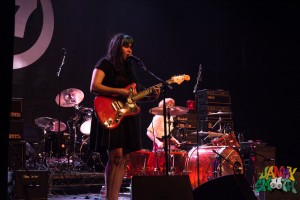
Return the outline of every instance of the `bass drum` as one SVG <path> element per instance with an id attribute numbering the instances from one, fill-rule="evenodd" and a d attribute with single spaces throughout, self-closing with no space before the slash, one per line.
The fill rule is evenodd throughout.
<path id="1" fill-rule="evenodd" d="M 243 161 L 238 150 L 232 147 L 228 146 L 198 146 L 199 164 L 198 166 L 197 160 L 197 146 L 191 149 L 188 154 L 188 161 L 186 167 L 187 172 L 188 172 L 192 188 L 195 189 L 200 185 L 210 180 L 221 176 L 235 174 L 244 174 L 244 168 Z M 199 182 L 198 179 L 198 174 L 197 165 L 199 168 Z"/>

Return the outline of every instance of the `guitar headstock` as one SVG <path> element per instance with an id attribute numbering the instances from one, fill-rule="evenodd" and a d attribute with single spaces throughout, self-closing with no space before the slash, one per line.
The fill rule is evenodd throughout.
<path id="1" fill-rule="evenodd" d="M 172 76 L 171 79 L 170 78 L 167 82 L 170 84 L 173 83 L 177 83 L 178 85 L 182 83 L 184 81 L 188 81 L 190 80 L 190 76 L 185 74 L 180 75 Z"/>

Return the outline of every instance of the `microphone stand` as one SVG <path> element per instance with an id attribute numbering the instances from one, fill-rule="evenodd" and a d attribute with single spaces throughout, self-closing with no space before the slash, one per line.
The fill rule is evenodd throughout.
<path id="1" fill-rule="evenodd" d="M 200 184 L 200 174 L 199 167 L 200 169 L 199 154 L 199 130 L 198 125 L 199 117 L 198 100 L 198 95 L 197 91 L 198 89 L 199 81 L 202 81 L 201 72 L 202 74 L 202 65 L 200 64 L 196 83 L 194 87 L 193 93 L 195 94 L 195 98 L 196 112 L 196 130 L 197 150 L 197 175 L 198 187 Z M 203 140 L 201 137 L 201 145 L 203 144 Z M 201 127 L 201 132 L 202 130 L 202 125 Z"/>
<path id="2" fill-rule="evenodd" d="M 58 72 L 56 74 L 58 78 L 59 97 L 57 98 L 59 98 L 58 109 L 58 116 L 59 114 L 58 121 L 58 132 L 59 138 L 58 142 L 59 140 L 59 146 L 61 143 L 61 134 L 60 136 L 61 128 L 61 122 L 60 118 L 61 104 L 61 90 L 60 92 L 61 86 L 61 81 L 60 74 L 63 66 L 65 62 L 65 58 L 67 53 L 65 48 L 60 49 L 63 51 L 63 56 L 62 61 L 58 69 Z M 68 166 L 69 164 L 69 156 L 68 158 Z M 59 148 L 61 152 L 61 145 Z"/>
<path id="3" fill-rule="evenodd" d="M 166 82 L 154 74 L 146 68 L 146 67 L 140 59 L 134 56 L 129 57 L 135 60 L 137 65 L 143 69 L 144 71 L 148 73 L 155 78 L 160 82 L 163 84 L 162 90 L 163 96 L 163 107 L 164 125 L 164 144 L 165 160 L 166 160 L 165 164 L 166 168 L 166 172 L 165 175 L 168 176 L 169 174 L 169 160 L 168 145 L 167 126 L 166 118 L 167 116 L 165 100 L 166 97 L 165 96 L 167 86 L 171 91 L 173 89 L 171 85 L 170 85 Z"/>

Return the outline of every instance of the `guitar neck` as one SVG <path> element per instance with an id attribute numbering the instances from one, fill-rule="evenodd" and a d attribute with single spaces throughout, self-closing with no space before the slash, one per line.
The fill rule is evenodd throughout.
<path id="1" fill-rule="evenodd" d="M 156 85 L 148 88 L 140 92 L 137 92 L 139 93 L 133 95 L 132 98 L 133 101 L 137 101 L 143 98 L 149 94 L 153 93 L 153 88 L 156 87 L 160 87 L 163 85 L 160 83 Z"/>

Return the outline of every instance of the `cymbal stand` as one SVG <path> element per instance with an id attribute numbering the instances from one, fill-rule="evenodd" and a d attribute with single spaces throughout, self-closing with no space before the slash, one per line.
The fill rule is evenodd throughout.
<path id="1" fill-rule="evenodd" d="M 198 185 L 200 185 L 200 167 L 199 150 L 199 133 L 199 112 L 198 103 L 199 95 L 197 91 L 199 86 L 199 82 L 202 81 L 202 66 L 200 63 L 199 67 L 197 79 L 196 83 L 194 87 L 193 93 L 195 94 L 195 98 L 196 112 L 196 128 L 197 132 L 196 136 L 197 144 L 197 177 Z M 203 144 L 203 140 L 201 138 L 201 144 Z M 201 124 L 201 131 L 202 129 L 202 122 Z"/>
<path id="2" fill-rule="evenodd" d="M 174 175 L 175 168 L 174 165 L 174 156 L 171 156 L 171 130 L 170 132 L 171 126 L 171 122 L 170 109 L 168 106 L 167 111 L 167 115 L 168 119 L 167 124 L 168 125 L 167 130 L 167 134 L 168 134 L 167 138 L 168 144 L 167 142 L 168 150 L 168 160 L 169 164 L 172 158 L 172 166 L 170 166 L 169 174 L 172 175 Z"/>
<path id="3" fill-rule="evenodd" d="M 153 133 L 153 142 L 154 158 L 154 165 L 155 165 L 153 169 L 153 175 L 159 175 L 160 171 L 159 173 L 159 161 L 158 154 L 157 150 L 158 152 L 158 147 L 155 141 L 159 139 L 157 138 L 156 137 L 154 131 Z"/>
<path id="4" fill-rule="evenodd" d="M 72 119 L 68 121 L 69 130 L 73 130 L 72 131 L 70 134 L 70 142 L 68 146 L 66 151 L 67 163 L 67 167 L 70 168 L 70 160 L 75 157 L 76 150 L 77 132 L 77 123 L 79 119 L 78 118 L 77 114 L 74 115 L 76 116 Z M 71 122 L 71 126 L 70 124 Z M 73 160 L 74 162 L 74 159 Z"/>
<path id="5" fill-rule="evenodd" d="M 73 150 L 71 154 L 71 155 L 68 156 L 68 166 L 69 168 L 70 159 L 71 157 L 74 164 L 76 162 L 74 161 L 78 159 L 81 164 L 82 161 L 80 157 L 76 155 L 77 141 L 78 137 L 77 130 L 77 126 L 79 125 L 78 121 L 80 120 L 79 112 L 80 106 L 77 105 L 79 104 L 75 104 L 74 106 L 75 110 L 75 118 L 73 119 L 72 128 L 74 132 L 73 145 Z"/>
<path id="6" fill-rule="evenodd" d="M 222 120 L 221 115 L 219 115 L 219 119 L 218 120 L 212 127 L 212 129 L 218 124 L 219 124 L 219 128 L 218 132 L 222 132 L 222 126 L 221 122 Z"/>
<path id="7" fill-rule="evenodd" d="M 47 134 L 46 128 L 43 128 L 43 142 L 42 140 L 43 146 L 43 150 L 42 155 L 40 155 L 42 163 L 43 164 L 47 163 L 46 162 L 46 144 L 45 146 L 46 142 L 46 138 Z"/>
<path id="8" fill-rule="evenodd" d="M 51 139 L 50 144 L 49 157 L 49 161 L 48 163 L 47 161 L 46 146 L 46 137 L 48 136 L 47 129 L 46 131 L 47 127 L 46 127 L 44 128 L 43 129 L 43 151 L 41 157 L 40 155 L 42 162 L 42 164 L 47 166 L 45 167 L 48 167 L 49 162 L 51 162 L 52 160 L 53 150 L 53 146 L 52 142 L 53 143 Z"/>

